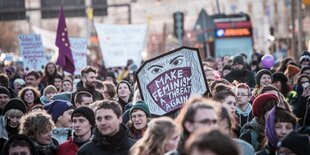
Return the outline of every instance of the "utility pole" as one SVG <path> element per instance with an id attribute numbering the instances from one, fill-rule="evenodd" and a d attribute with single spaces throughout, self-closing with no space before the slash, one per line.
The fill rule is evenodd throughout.
<path id="1" fill-rule="evenodd" d="M 302 34 L 303 36 L 302 31 L 303 33 L 302 24 L 302 18 L 303 14 L 302 16 L 301 4 L 301 0 L 297 0 L 297 12 L 298 28 L 298 53 L 297 51 L 298 55 L 299 57 L 299 54 L 302 52 L 303 48 L 302 50 L 303 46 L 302 48 L 303 43 Z"/>
<path id="2" fill-rule="evenodd" d="M 296 59 L 297 58 L 296 49 L 295 43 L 296 43 L 295 27 L 295 1 L 293 0 L 291 2 L 291 28 L 290 26 L 291 30 L 290 28 L 292 34 L 291 47 L 289 56 L 294 56 L 292 57 Z"/>
<path id="3" fill-rule="evenodd" d="M 216 0 L 217 6 L 218 15 L 219 14 L 221 14 L 219 3 L 219 0 Z"/>

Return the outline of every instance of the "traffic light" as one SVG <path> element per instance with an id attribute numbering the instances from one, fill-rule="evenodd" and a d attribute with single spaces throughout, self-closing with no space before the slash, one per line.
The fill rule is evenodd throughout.
<path id="1" fill-rule="evenodd" d="M 184 14 L 181 12 L 176 12 L 173 14 L 174 22 L 174 34 L 176 38 L 181 39 L 183 38 L 184 34 Z"/>

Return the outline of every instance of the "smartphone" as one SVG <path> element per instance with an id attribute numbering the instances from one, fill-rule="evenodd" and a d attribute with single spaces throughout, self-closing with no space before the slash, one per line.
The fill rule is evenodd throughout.
<path id="1" fill-rule="evenodd" d="M 304 89 L 308 87 L 310 85 L 309 82 L 305 82 L 307 83 L 303 83 L 302 86 Z"/>

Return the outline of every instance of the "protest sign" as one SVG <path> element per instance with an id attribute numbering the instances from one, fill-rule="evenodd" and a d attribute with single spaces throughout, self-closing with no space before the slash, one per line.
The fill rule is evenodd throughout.
<path id="1" fill-rule="evenodd" d="M 17 36 L 18 38 L 20 50 L 22 54 L 23 58 L 23 64 L 25 71 L 34 70 L 43 70 L 47 62 L 43 46 L 42 45 L 41 37 L 40 35 L 32 34 L 26 35 L 22 34 Z"/>
<path id="2" fill-rule="evenodd" d="M 144 63 L 138 70 L 136 75 L 141 96 L 145 102 L 149 107 L 152 114 L 160 116 L 178 109 L 182 107 L 183 103 L 193 94 L 205 94 L 208 90 L 207 84 L 198 50 L 193 48 L 186 47 L 182 47 L 172 51 L 159 56 L 149 60 Z"/>
<path id="3" fill-rule="evenodd" d="M 137 25 L 113 25 L 101 24 L 95 23 L 95 26 L 99 39 L 100 48 L 103 56 L 104 63 L 107 68 L 112 67 L 119 67 L 126 66 L 127 60 L 131 59 L 139 66 L 141 63 L 142 59 L 141 55 L 146 43 L 146 37 L 147 27 L 145 24 Z"/>
<path id="4" fill-rule="evenodd" d="M 70 43 L 71 46 L 70 46 L 72 54 L 74 61 L 75 70 L 74 74 L 77 75 L 79 75 L 80 74 L 82 69 L 86 66 L 87 66 L 87 39 L 85 38 L 70 37 L 69 39 Z"/>

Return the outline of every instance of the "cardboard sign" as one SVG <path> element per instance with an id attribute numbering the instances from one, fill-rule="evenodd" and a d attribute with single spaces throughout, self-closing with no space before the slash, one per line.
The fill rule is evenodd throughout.
<path id="1" fill-rule="evenodd" d="M 45 65 L 47 62 L 45 54 L 40 35 L 32 34 L 27 35 L 21 34 L 22 35 L 18 35 L 19 46 L 23 57 L 23 64 L 25 71 L 34 70 L 38 70 L 36 71 L 43 70 Z"/>
<path id="2" fill-rule="evenodd" d="M 134 63 L 140 66 L 142 59 L 141 54 L 145 47 L 146 39 L 147 27 L 145 24 L 135 25 L 115 25 L 101 24 L 95 23 L 95 27 L 99 38 L 99 42 L 105 65 L 107 68 L 112 67 L 121 67 L 126 66 L 127 60 L 132 59 Z"/>
<path id="3" fill-rule="evenodd" d="M 193 94 L 203 94 L 208 91 L 208 88 L 199 54 L 198 49 L 190 48 L 186 47 L 182 47 L 154 58 L 147 61 L 139 68 L 136 75 L 141 96 L 145 102 L 149 107 L 152 114 L 160 116 L 178 109 L 182 107 L 183 103 Z"/>
<path id="4" fill-rule="evenodd" d="M 85 38 L 78 38 L 70 37 L 69 39 L 71 47 L 70 45 L 70 47 L 74 61 L 75 69 L 74 75 L 79 75 L 80 74 L 82 69 L 86 66 L 87 66 L 87 39 Z"/>

